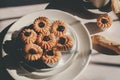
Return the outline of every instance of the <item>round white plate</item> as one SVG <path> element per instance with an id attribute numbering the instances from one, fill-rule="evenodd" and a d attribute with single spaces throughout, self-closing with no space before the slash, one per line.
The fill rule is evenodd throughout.
<path id="1" fill-rule="evenodd" d="M 77 78 L 77 76 L 85 67 L 89 61 L 89 59 L 92 47 L 91 45 L 91 41 L 90 36 L 87 30 L 81 22 L 72 15 L 68 13 L 62 11 L 56 10 L 52 10 L 53 9 L 49 10 L 44 10 L 37 12 L 29 14 L 25 16 L 20 19 L 15 23 L 14 23 L 8 31 L 5 37 L 3 42 L 4 44 L 4 41 L 9 40 L 11 39 L 11 35 L 15 30 L 19 30 L 23 27 L 32 23 L 33 23 L 33 22 L 37 17 L 41 16 L 45 16 L 52 20 L 56 20 L 60 19 L 63 20 L 70 25 L 70 26 L 73 30 L 74 31 L 75 31 L 77 37 L 77 41 L 76 42 L 78 45 L 76 51 L 77 49 L 75 57 L 73 58 L 72 63 L 71 65 L 62 67 L 61 69 L 55 70 L 50 71 L 46 73 L 42 72 L 44 73 L 34 72 L 29 72 L 26 70 L 21 66 L 17 69 L 10 69 L 6 68 L 6 69 L 11 76 L 16 80 L 36 80 L 34 79 L 39 80 L 72 80 L 76 78 Z M 52 75 L 51 77 L 51 73 L 54 74 L 53 77 Z M 59 74 L 55 75 L 56 74 L 54 73 L 57 73 L 57 71 Z M 3 57 L 5 53 L 3 51 Z M 42 77 L 46 79 L 41 79 L 39 78 L 43 78 Z M 61 71 L 63 72 L 61 72 L 60 74 L 59 71 L 60 72 Z M 19 71 L 20 73 L 17 72 Z"/>

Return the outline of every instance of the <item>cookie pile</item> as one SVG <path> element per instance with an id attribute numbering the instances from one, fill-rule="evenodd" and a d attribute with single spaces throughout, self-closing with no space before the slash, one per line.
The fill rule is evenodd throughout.
<path id="1" fill-rule="evenodd" d="M 46 17 L 40 16 L 42 17 L 37 18 L 34 20 L 32 28 L 26 28 L 22 30 L 20 34 L 20 38 L 24 44 L 24 46 L 25 58 L 30 61 L 35 61 L 39 59 L 41 59 L 46 63 L 51 63 L 51 64 L 59 61 L 61 57 L 61 51 L 65 51 L 71 49 L 73 45 L 73 38 L 70 36 L 66 34 L 67 30 L 67 24 L 62 20 L 57 20 L 53 22 L 52 22 Z"/>

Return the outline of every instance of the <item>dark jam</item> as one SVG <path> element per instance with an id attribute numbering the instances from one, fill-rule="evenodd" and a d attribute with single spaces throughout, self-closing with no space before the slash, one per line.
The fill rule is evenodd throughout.
<path id="1" fill-rule="evenodd" d="M 29 52 L 31 54 L 36 54 L 36 51 L 34 49 L 30 49 Z"/>
<path id="2" fill-rule="evenodd" d="M 57 31 L 59 31 L 63 32 L 65 28 L 64 26 L 58 26 Z"/>
<path id="3" fill-rule="evenodd" d="M 43 40 L 45 41 L 49 41 L 50 39 L 50 37 L 48 36 L 44 36 Z"/>
<path id="4" fill-rule="evenodd" d="M 40 28 L 42 28 L 46 25 L 45 24 L 44 22 L 40 22 L 39 25 Z"/>
<path id="5" fill-rule="evenodd" d="M 59 43 L 62 44 L 62 45 L 66 43 L 66 39 L 64 38 L 60 38 Z"/>
<path id="6" fill-rule="evenodd" d="M 51 50 L 47 52 L 47 55 L 52 56 L 54 55 L 53 50 Z"/>
<path id="7" fill-rule="evenodd" d="M 108 23 L 109 22 L 105 19 L 103 19 L 100 21 L 104 24 Z"/>
<path id="8" fill-rule="evenodd" d="M 28 37 L 29 36 L 31 35 L 31 32 L 25 32 L 24 35 Z"/>

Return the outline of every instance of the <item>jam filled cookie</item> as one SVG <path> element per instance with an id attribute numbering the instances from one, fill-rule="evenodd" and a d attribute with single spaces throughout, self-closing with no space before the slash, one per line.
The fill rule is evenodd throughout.
<path id="1" fill-rule="evenodd" d="M 58 21 L 53 22 L 52 27 L 52 31 L 56 36 L 60 36 L 65 35 L 65 34 L 67 30 L 67 25 L 64 21 L 60 20 L 56 20 Z"/>
<path id="2" fill-rule="evenodd" d="M 61 52 L 55 48 L 53 48 L 53 49 L 45 51 L 45 52 L 42 57 L 42 59 L 45 63 L 52 64 L 59 61 L 61 57 Z"/>
<path id="3" fill-rule="evenodd" d="M 30 43 L 34 43 L 36 41 L 37 37 L 37 35 L 35 31 L 31 29 L 24 29 L 21 33 L 21 38 L 24 43 L 29 44 Z"/>
<path id="4" fill-rule="evenodd" d="M 67 50 L 71 48 L 72 48 L 73 44 L 73 40 L 71 36 L 63 35 L 65 36 L 61 36 L 58 38 L 56 46 L 58 50 Z"/>
<path id="5" fill-rule="evenodd" d="M 50 50 L 48 49 L 50 49 L 54 47 L 56 43 L 55 37 L 53 33 L 52 33 L 48 35 L 47 34 L 43 35 L 39 35 L 37 39 L 37 44 L 41 46 L 42 48 Z"/>
<path id="6" fill-rule="evenodd" d="M 37 33 L 48 34 L 48 32 L 50 28 L 50 20 L 48 18 L 44 17 L 40 17 L 36 19 L 35 20 L 33 26 L 34 29 Z"/>
<path id="7" fill-rule="evenodd" d="M 39 46 L 35 44 L 26 44 L 24 49 L 25 53 L 25 57 L 26 56 L 25 58 L 28 60 L 33 61 L 40 59 L 43 53 L 43 51 L 40 46 Z"/>
<path id="8" fill-rule="evenodd" d="M 105 29 L 109 28 L 112 24 L 112 20 L 111 17 L 106 14 L 102 14 L 104 15 L 100 15 L 97 20 L 97 24 L 100 28 L 104 30 Z"/>

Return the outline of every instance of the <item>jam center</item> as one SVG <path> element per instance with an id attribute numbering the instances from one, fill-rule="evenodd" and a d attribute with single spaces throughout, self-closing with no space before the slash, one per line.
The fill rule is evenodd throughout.
<path id="1" fill-rule="evenodd" d="M 103 19 L 100 21 L 104 24 L 108 23 L 109 22 L 105 19 Z"/>
<path id="2" fill-rule="evenodd" d="M 59 31 L 63 32 L 65 28 L 64 26 L 58 26 L 57 31 Z"/>
<path id="3" fill-rule="evenodd" d="M 64 38 L 60 38 L 59 43 L 62 44 L 62 45 L 66 43 L 66 39 Z"/>
<path id="4" fill-rule="evenodd" d="M 31 54 L 36 54 L 36 51 L 34 49 L 30 49 L 29 52 Z"/>
<path id="5" fill-rule="evenodd" d="M 45 24 L 44 22 L 40 22 L 39 25 L 40 28 L 42 28 L 46 25 Z"/>
<path id="6" fill-rule="evenodd" d="M 54 55 L 53 50 L 51 50 L 47 52 L 47 55 L 52 56 Z"/>
<path id="7" fill-rule="evenodd" d="M 28 37 L 29 36 L 31 35 L 31 32 L 25 32 L 24 35 Z"/>
<path id="8" fill-rule="evenodd" d="M 44 36 L 43 40 L 45 41 L 49 41 L 50 39 L 50 37 L 48 36 Z"/>

